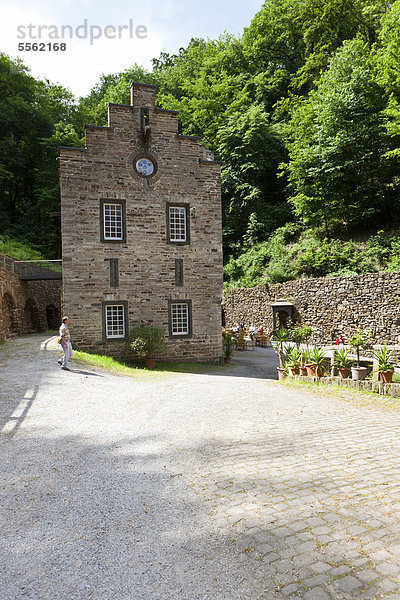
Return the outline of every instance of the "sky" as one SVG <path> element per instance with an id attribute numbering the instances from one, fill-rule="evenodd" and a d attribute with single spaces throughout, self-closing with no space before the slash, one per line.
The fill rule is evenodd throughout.
<path id="1" fill-rule="evenodd" d="M 192 37 L 216 38 L 224 32 L 239 35 L 262 6 L 263 0 L 164 0 L 63 0 L 59 3 L 52 0 L 20 0 L 16 3 L 9 0 L 0 0 L 0 50 L 14 58 L 20 58 L 31 70 L 33 76 L 59 83 L 68 88 L 77 96 L 86 95 L 103 73 L 115 73 L 137 63 L 151 70 L 151 59 L 159 56 L 160 52 L 177 53 L 180 47 L 186 47 Z M 65 50 L 56 50 L 54 44 L 65 43 Z M 37 50 L 29 49 L 29 44 L 38 44 Z"/>

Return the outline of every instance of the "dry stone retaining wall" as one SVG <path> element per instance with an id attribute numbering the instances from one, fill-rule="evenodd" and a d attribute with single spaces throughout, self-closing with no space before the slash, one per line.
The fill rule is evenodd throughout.
<path id="1" fill-rule="evenodd" d="M 295 320 L 311 325 L 314 330 L 312 342 L 322 344 L 329 344 L 339 333 L 343 335 L 346 343 L 351 334 L 358 328 L 369 330 L 375 343 L 400 344 L 400 273 L 382 272 L 355 276 L 307 279 L 287 282 L 280 284 L 260 286 L 253 288 L 238 288 L 225 290 L 223 303 L 226 325 L 242 323 L 246 326 L 253 324 L 257 326 L 263 325 L 269 333 L 273 330 L 271 303 L 279 299 L 283 299 L 294 304 L 295 310 Z"/>

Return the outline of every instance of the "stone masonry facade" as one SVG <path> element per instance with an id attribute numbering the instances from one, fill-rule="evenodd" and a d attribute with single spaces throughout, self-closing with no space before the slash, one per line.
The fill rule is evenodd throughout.
<path id="1" fill-rule="evenodd" d="M 52 280 L 22 281 L 14 271 L 12 258 L 0 254 L 0 340 L 13 335 L 20 335 L 28 333 L 39 332 L 58 328 L 60 323 L 61 303 L 61 280 Z"/>
<path id="2" fill-rule="evenodd" d="M 108 127 L 86 126 L 86 148 L 59 148 L 62 220 L 64 313 L 70 317 L 72 341 L 76 347 L 124 358 L 126 337 L 132 325 L 143 323 L 164 328 L 167 340 L 167 351 L 161 358 L 174 361 L 218 361 L 222 353 L 221 333 L 222 265 L 222 228 L 220 186 L 220 163 L 215 162 L 196 137 L 178 135 L 178 112 L 155 108 L 155 86 L 131 84 L 131 105 L 109 104 Z"/>
<path id="3" fill-rule="evenodd" d="M 269 333 L 273 328 L 271 303 L 282 299 L 294 304 L 294 317 L 296 321 L 306 323 L 312 326 L 314 330 L 312 342 L 320 344 L 330 344 L 339 334 L 343 335 L 346 343 L 353 332 L 358 328 L 370 331 L 372 339 L 379 344 L 400 344 L 400 273 L 382 272 L 355 276 L 307 279 L 250 288 L 227 289 L 224 294 L 223 305 L 226 324 L 231 325 L 242 323 L 246 326 L 253 324 L 257 326 L 263 325 Z"/>

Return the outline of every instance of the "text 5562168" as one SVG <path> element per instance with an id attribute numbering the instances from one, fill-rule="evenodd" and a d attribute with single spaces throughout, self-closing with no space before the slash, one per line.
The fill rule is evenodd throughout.
<path id="1" fill-rule="evenodd" d="M 61 51 L 66 51 L 67 47 L 66 48 L 66 43 L 51 42 L 45 43 L 44 42 L 36 43 L 25 42 L 23 43 L 18 43 L 18 51 L 30 51 L 37 52 L 52 51 L 56 52 Z"/>

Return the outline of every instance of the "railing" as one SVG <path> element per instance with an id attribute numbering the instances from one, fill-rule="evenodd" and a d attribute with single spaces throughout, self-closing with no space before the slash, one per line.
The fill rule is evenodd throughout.
<path id="1" fill-rule="evenodd" d="M 6 255 L 2 254 L 0 254 L 0 266 L 5 270 L 12 273 L 15 273 L 14 266 L 15 261 L 10 257 Z"/>
<path id="2" fill-rule="evenodd" d="M 22 280 L 53 280 L 62 279 L 62 259 L 50 260 L 39 260 L 19 261 L 0 253 L 0 267 L 4 268 L 5 270 L 16 274 Z"/>

